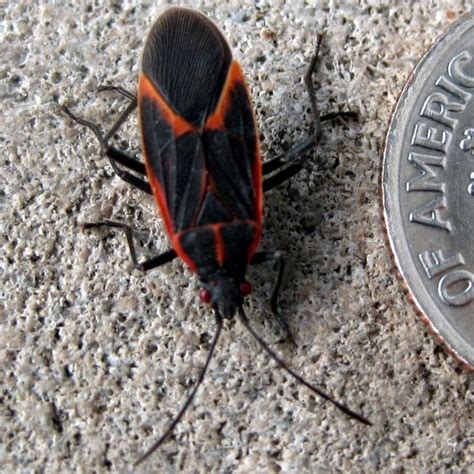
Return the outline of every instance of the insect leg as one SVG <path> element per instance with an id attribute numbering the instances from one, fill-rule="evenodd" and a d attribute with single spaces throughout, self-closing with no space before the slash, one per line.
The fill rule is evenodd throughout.
<path id="1" fill-rule="evenodd" d="M 263 191 L 265 192 L 273 188 L 286 181 L 299 172 L 302 168 L 302 164 L 299 162 L 292 164 L 283 170 L 274 175 L 263 180 L 262 187 L 263 185 Z"/>
<path id="2" fill-rule="evenodd" d="M 289 150 L 262 164 L 262 174 L 265 176 L 277 170 L 283 166 L 288 165 L 290 161 L 295 160 L 293 159 L 301 160 L 301 155 L 312 148 L 315 144 L 313 136 L 297 144 Z M 354 112 L 350 111 L 339 111 L 337 112 L 331 112 L 320 117 L 321 122 L 332 120 L 339 117 L 343 118 L 356 119 L 358 115 Z M 298 164 L 297 162 L 292 164 Z"/>
<path id="3" fill-rule="evenodd" d="M 123 96 L 131 101 L 136 101 L 136 97 L 134 94 L 119 86 L 103 85 L 105 86 L 100 86 L 97 90 L 98 93 L 107 91 L 116 92 Z"/>
<path id="4" fill-rule="evenodd" d="M 259 251 L 254 254 L 249 264 L 258 264 L 271 261 L 276 262 L 278 269 L 277 278 L 272 293 L 270 301 L 270 305 L 272 312 L 280 325 L 286 333 L 287 339 L 296 345 L 286 317 L 280 314 L 278 310 L 278 298 L 283 276 L 285 265 L 284 253 L 281 251 Z"/>
<path id="5" fill-rule="evenodd" d="M 263 163 L 262 170 L 264 176 L 273 172 L 284 166 L 289 164 L 289 162 L 295 159 L 300 160 L 302 154 L 311 149 L 315 144 L 313 136 L 297 144 L 289 150 L 268 161 Z M 357 113 L 350 111 L 340 111 L 336 112 L 331 112 L 320 117 L 321 122 L 332 120 L 338 117 L 352 119 L 357 119 Z"/>
<path id="6" fill-rule="evenodd" d="M 289 150 L 262 164 L 262 172 L 264 176 L 278 170 L 283 166 L 288 165 L 285 169 L 281 170 L 277 173 L 264 179 L 263 184 L 263 190 L 266 191 L 272 189 L 290 178 L 299 172 L 302 168 L 303 161 L 302 156 L 305 152 L 311 149 L 315 144 L 314 138 L 312 137 L 297 144 Z M 355 119 L 357 116 L 356 112 L 346 111 L 328 113 L 320 117 L 321 122 L 339 117 Z"/>
<path id="7" fill-rule="evenodd" d="M 313 115 L 313 136 L 314 144 L 318 143 L 321 137 L 322 132 L 321 127 L 321 122 L 331 120 L 338 117 L 343 117 L 353 119 L 357 119 L 357 113 L 350 111 L 341 111 L 329 113 L 321 116 L 318 109 L 313 81 L 313 75 L 316 70 L 317 61 L 322 40 L 322 35 L 317 33 L 316 47 L 309 66 L 304 77 L 304 81 L 310 98 L 312 117 Z"/>
<path id="8" fill-rule="evenodd" d="M 338 117 L 349 118 L 353 119 L 358 117 L 356 113 L 349 111 L 333 112 L 320 116 L 317 104 L 315 91 L 313 81 L 313 75 L 316 69 L 317 60 L 322 38 L 318 33 L 315 51 L 304 77 L 304 81 L 310 98 L 312 119 L 312 136 L 305 140 L 297 144 L 289 150 L 262 165 L 262 171 L 264 176 L 277 170 L 283 166 L 289 165 L 287 168 L 272 176 L 265 179 L 263 183 L 263 187 L 264 191 L 271 189 L 297 174 L 302 169 L 302 155 L 316 145 L 320 140 L 322 132 L 321 127 L 321 123 Z"/>
<path id="9" fill-rule="evenodd" d="M 108 147 L 108 142 L 119 129 L 127 119 L 130 115 L 137 107 L 137 100 L 138 99 L 134 98 L 112 126 L 103 139 L 103 144 Z"/>
<path id="10" fill-rule="evenodd" d="M 129 172 L 118 167 L 117 162 L 125 167 L 141 174 L 145 174 L 145 167 L 143 163 L 131 157 L 125 153 L 108 144 L 109 139 L 120 127 L 136 107 L 136 101 L 133 101 L 122 114 L 117 121 L 112 127 L 110 131 L 104 136 L 97 125 L 85 119 L 74 114 L 65 105 L 61 106 L 61 110 L 72 120 L 92 130 L 100 143 L 102 152 L 109 158 L 109 161 L 114 170 L 119 177 L 133 186 L 149 194 L 153 194 L 147 181 L 136 176 Z"/>
<path id="11" fill-rule="evenodd" d="M 149 183 L 145 180 L 133 174 L 118 167 L 117 162 L 128 168 L 141 174 L 146 174 L 145 166 L 143 163 L 131 157 L 127 154 L 113 147 L 108 146 L 105 153 L 108 158 L 111 165 L 118 177 L 135 187 L 146 193 L 151 195 L 153 194 Z"/>
<path id="12" fill-rule="evenodd" d="M 146 169 L 144 163 L 132 158 L 126 153 L 113 147 L 109 146 L 106 151 L 106 155 L 111 159 L 117 163 L 119 163 L 125 167 L 131 170 L 146 176 Z"/>
<path id="13" fill-rule="evenodd" d="M 350 111 L 338 111 L 336 112 L 332 112 L 321 116 L 320 119 L 321 122 L 332 120 L 339 117 L 341 118 L 345 118 L 349 119 L 356 120 L 358 119 L 358 115 L 356 112 Z"/>
<path id="14" fill-rule="evenodd" d="M 152 269 L 172 261 L 172 260 L 178 256 L 172 248 L 156 256 L 142 262 L 138 261 L 133 238 L 133 228 L 127 224 L 121 222 L 109 220 L 97 221 L 99 222 L 84 223 L 82 228 L 87 229 L 95 227 L 103 226 L 122 229 L 125 232 L 126 236 L 131 258 L 135 267 L 140 270 L 145 271 Z"/>

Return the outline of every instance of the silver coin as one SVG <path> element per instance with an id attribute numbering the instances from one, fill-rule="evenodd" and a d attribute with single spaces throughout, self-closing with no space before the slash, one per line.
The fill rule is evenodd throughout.
<path id="1" fill-rule="evenodd" d="M 385 224 L 390 245 L 398 271 L 411 298 L 422 317 L 448 349 L 469 368 L 474 369 L 474 12 L 456 23 L 439 38 L 418 64 L 404 88 L 394 111 L 386 138 L 382 176 L 382 193 Z"/>

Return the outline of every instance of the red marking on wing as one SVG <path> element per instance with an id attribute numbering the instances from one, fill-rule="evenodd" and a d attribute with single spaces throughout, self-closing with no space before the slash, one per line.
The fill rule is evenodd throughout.
<path id="1" fill-rule="evenodd" d="M 196 131 L 195 127 L 185 119 L 175 112 L 163 97 L 146 75 L 142 73 L 139 78 L 138 93 L 139 104 L 144 97 L 152 101 L 159 109 L 163 117 L 170 126 L 177 137 L 189 132 Z"/>
<path id="2" fill-rule="evenodd" d="M 231 105 L 231 94 L 236 85 L 241 84 L 245 86 L 245 90 L 250 104 L 251 100 L 242 70 L 238 62 L 234 60 L 231 65 L 223 88 L 221 96 L 214 112 L 210 115 L 205 124 L 205 128 L 225 131 L 225 118 Z M 263 201 L 262 178 L 262 163 L 258 133 L 256 132 L 256 138 L 255 157 L 252 170 L 252 176 L 253 188 L 255 191 L 255 199 L 254 197 L 256 232 L 255 237 L 249 249 L 247 256 L 247 261 L 250 261 L 258 246 L 261 238 L 261 226 L 263 219 Z"/>
<path id="3" fill-rule="evenodd" d="M 247 262 L 250 262 L 259 245 L 261 237 L 261 224 L 257 223 L 255 223 L 255 236 L 249 248 L 247 255 Z"/>
<path id="4" fill-rule="evenodd" d="M 204 129 L 225 130 L 225 118 L 228 112 L 228 110 L 231 104 L 231 93 L 233 88 L 238 84 L 245 84 L 244 76 L 241 68 L 238 62 L 235 59 L 231 64 L 227 76 L 219 101 L 213 113 L 208 118 L 205 124 Z"/>
<path id="5" fill-rule="evenodd" d="M 179 233 L 175 234 L 173 230 L 172 220 L 170 216 L 163 190 L 156 176 L 150 172 L 150 168 L 147 161 L 145 161 L 148 176 L 155 200 L 157 203 L 167 232 L 170 237 L 172 246 L 178 255 L 189 267 L 194 272 L 196 272 L 197 268 L 193 260 L 188 255 L 182 247 L 179 241 Z"/>
<path id="6" fill-rule="evenodd" d="M 172 221 L 167 204 L 165 195 L 164 191 L 161 186 L 159 179 L 155 176 L 152 170 L 144 150 L 145 160 L 145 165 L 149 181 L 153 194 L 155 201 L 159 208 L 161 215 L 163 219 L 166 230 L 171 238 L 174 236 L 173 225 Z"/>
<path id="7" fill-rule="evenodd" d="M 165 192 L 160 183 L 159 179 L 154 173 L 150 164 L 150 159 L 147 155 L 145 146 L 142 143 L 142 148 L 144 155 L 147 174 L 154 198 L 158 206 L 163 219 L 165 228 L 171 239 L 172 246 L 180 258 L 189 266 L 192 271 L 196 271 L 196 266 L 181 246 L 178 237 L 174 232 L 173 227 L 173 222 L 167 204 Z M 168 123 L 177 137 L 188 132 L 195 131 L 194 126 L 175 113 L 156 89 L 149 79 L 143 74 L 141 74 L 139 80 L 138 94 L 139 98 L 138 102 L 139 106 L 144 98 L 150 99 L 159 109 L 162 116 Z"/>
<path id="8" fill-rule="evenodd" d="M 210 115 L 205 124 L 205 129 L 212 129 L 225 131 L 225 118 L 231 105 L 231 94 L 236 85 L 242 84 L 247 94 L 249 104 L 251 100 L 242 70 L 238 62 L 234 60 L 231 65 L 223 88 L 221 96 L 214 112 Z M 252 173 L 253 187 L 255 191 L 255 221 L 260 225 L 249 255 L 249 261 L 257 247 L 261 236 L 260 228 L 263 218 L 263 202 L 262 179 L 262 162 L 260 150 L 260 144 L 257 130 L 254 136 L 256 136 L 255 159 L 253 165 Z M 255 124 L 255 116 L 253 120 Z"/>
<path id="9" fill-rule="evenodd" d="M 139 80 L 138 97 L 139 105 L 144 97 L 151 100 L 160 111 L 161 115 L 171 128 L 176 137 L 190 132 L 199 133 L 198 129 L 174 111 L 146 75 L 141 73 Z M 147 174 L 153 193 L 163 219 L 165 227 L 171 239 L 172 245 L 178 255 L 194 273 L 197 269 L 196 264 L 183 249 L 179 241 L 179 233 L 175 234 L 173 230 L 173 222 L 166 201 L 165 193 L 158 178 L 154 175 L 145 152 L 145 147 L 141 146 L 144 151 Z M 214 111 L 207 120 L 203 128 L 225 131 L 225 118 L 231 105 L 231 94 L 234 87 L 239 84 L 245 85 L 244 75 L 238 62 L 234 60 L 231 65 L 218 103 Z M 255 235 L 247 254 L 247 261 L 250 261 L 258 246 L 261 238 L 261 227 L 263 216 L 262 165 L 258 132 L 256 135 L 255 158 L 252 169 L 252 181 L 255 192 L 254 202 L 255 206 Z M 225 260 L 225 248 L 221 233 L 221 224 L 214 224 L 216 261 L 222 266 Z M 212 189 L 212 185 L 207 178 L 203 182 L 203 189 L 208 186 Z"/>
<path id="10" fill-rule="evenodd" d="M 182 247 L 179 241 L 180 233 L 172 235 L 172 240 L 171 238 L 172 245 L 177 254 L 190 269 L 193 273 L 197 271 L 197 267 L 195 263 Z"/>
<path id="11" fill-rule="evenodd" d="M 257 249 L 261 238 L 261 232 L 263 217 L 263 206 L 262 167 L 262 163 L 259 140 L 257 135 L 257 140 L 255 154 L 255 160 L 253 166 L 253 188 L 255 192 L 254 204 L 255 208 L 255 216 L 256 230 L 254 239 L 249 249 L 247 256 L 248 263 Z"/>
<path id="12" fill-rule="evenodd" d="M 221 233 L 221 225 L 219 224 L 213 224 L 212 227 L 214 232 L 215 240 L 215 248 L 216 260 L 221 268 L 224 264 L 225 260 L 225 248 Z"/>

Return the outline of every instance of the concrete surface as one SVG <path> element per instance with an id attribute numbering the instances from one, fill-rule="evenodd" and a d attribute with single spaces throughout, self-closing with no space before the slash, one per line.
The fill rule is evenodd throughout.
<path id="1" fill-rule="evenodd" d="M 394 274 L 384 242 L 378 198 L 378 180 L 385 129 L 398 94 L 418 59 L 440 33 L 472 5 L 470 1 L 391 2 L 387 1 L 338 2 L 268 1 L 221 2 L 207 0 L 181 3 L 205 11 L 224 32 L 247 75 L 261 132 L 265 157 L 270 157 L 306 136 L 309 130 L 309 102 L 301 80 L 313 50 L 316 31 L 326 33 L 316 80 L 321 111 L 356 110 L 361 121 L 325 125 L 323 141 L 296 178 L 266 196 L 263 248 L 284 249 L 290 257 L 280 304 L 296 337 L 297 347 L 277 342 L 282 336 L 267 307 L 274 274 L 271 264 L 249 271 L 255 290 L 245 307 L 255 326 L 291 366 L 345 403 L 370 417 L 372 428 L 355 423 L 277 369 L 238 323 L 227 324 L 208 374 L 193 405 L 171 439 L 135 472 L 287 472 L 474 472 L 473 378 L 443 351 L 416 316 Z M 214 329 L 214 319 L 208 308 L 199 302 L 197 279 L 178 261 L 144 275 L 132 268 L 123 234 L 104 230 L 82 231 L 78 223 L 109 217 L 129 222 L 141 231 L 144 256 L 166 249 L 169 243 L 152 200 L 115 178 L 93 135 L 58 113 L 58 104 L 65 103 L 97 123 L 111 125 L 125 101 L 113 94 L 95 95 L 100 84 L 119 84 L 133 91 L 146 32 L 167 2 L 6 2 L 3 7 L 1 84 L 2 108 L 2 283 L 0 349 L 0 471 L 5 472 L 131 472 L 133 461 L 159 437 L 186 397 L 204 361 Z M 134 119 L 122 132 L 120 145 L 137 151 L 139 141 Z"/>

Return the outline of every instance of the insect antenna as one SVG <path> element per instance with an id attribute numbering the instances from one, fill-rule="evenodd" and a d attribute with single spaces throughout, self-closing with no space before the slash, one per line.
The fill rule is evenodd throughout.
<path id="1" fill-rule="evenodd" d="M 208 368 L 210 361 L 212 357 L 220 335 L 223 323 L 222 317 L 216 312 L 216 318 L 217 328 L 209 350 L 205 364 L 200 373 L 197 381 L 191 393 L 179 412 L 175 417 L 161 437 L 137 460 L 134 465 L 137 466 L 149 457 L 154 451 L 158 449 L 171 434 L 191 403 L 199 387 L 203 380 Z"/>
<path id="2" fill-rule="evenodd" d="M 298 374 L 291 369 L 286 364 L 268 345 L 256 332 L 252 327 L 242 307 L 240 307 L 238 312 L 239 318 L 242 323 L 259 344 L 278 365 L 282 369 L 292 376 L 299 382 L 324 399 L 330 402 L 347 415 L 366 425 L 371 426 L 372 424 L 369 420 L 340 403 L 320 389 L 311 384 Z"/>

